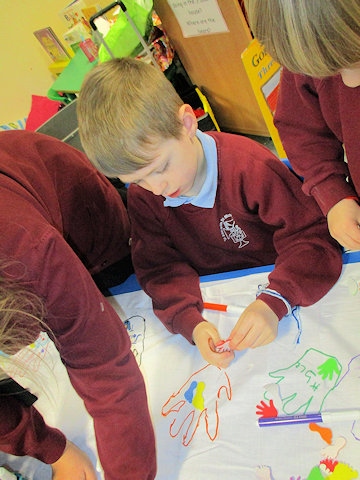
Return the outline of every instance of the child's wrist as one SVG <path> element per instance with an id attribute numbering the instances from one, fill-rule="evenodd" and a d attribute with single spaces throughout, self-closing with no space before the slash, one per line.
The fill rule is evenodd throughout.
<path id="1" fill-rule="evenodd" d="M 292 307 L 286 298 L 284 298 L 281 294 L 274 290 L 266 288 L 264 288 L 260 286 L 260 287 L 256 296 L 258 297 L 263 294 L 268 295 L 281 301 L 282 303 L 285 307 L 286 311 L 286 315 L 290 315 L 292 312 Z"/>

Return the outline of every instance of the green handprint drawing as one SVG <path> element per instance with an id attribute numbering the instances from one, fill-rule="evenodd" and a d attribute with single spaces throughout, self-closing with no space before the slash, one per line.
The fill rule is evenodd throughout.
<path id="1" fill-rule="evenodd" d="M 287 415 L 292 415 L 302 413 L 306 413 L 311 406 L 311 411 L 321 411 L 323 403 L 328 395 L 336 386 L 342 370 L 341 365 L 337 359 L 318 350 L 310 348 L 296 361 L 289 366 L 269 373 L 270 377 L 276 379 L 282 404 L 282 412 Z M 266 400 L 272 397 L 267 391 L 265 395 Z"/>
<path id="2" fill-rule="evenodd" d="M 338 362 L 334 357 L 330 357 L 323 363 L 317 367 L 317 371 L 320 376 L 321 376 L 323 380 L 327 379 L 332 380 L 334 373 L 336 374 L 338 379 L 341 372 L 341 368 Z"/>

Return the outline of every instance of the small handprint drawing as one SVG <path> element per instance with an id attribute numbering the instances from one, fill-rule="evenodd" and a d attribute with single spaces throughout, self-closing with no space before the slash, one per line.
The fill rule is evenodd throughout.
<path id="1" fill-rule="evenodd" d="M 260 418 L 266 418 L 277 417 L 278 415 L 278 411 L 276 408 L 272 399 L 271 398 L 268 404 L 264 401 L 261 401 L 257 406 L 256 404 L 257 411 L 256 409 L 256 414 L 260 416 Z"/>
<path id="2" fill-rule="evenodd" d="M 328 379 L 333 381 L 334 373 L 338 379 L 341 372 L 341 368 L 339 363 L 338 362 L 334 357 L 330 357 L 323 363 L 317 367 L 317 372 L 320 377 L 324 380 Z"/>
<path id="3" fill-rule="evenodd" d="M 163 406 L 161 412 L 164 417 L 174 413 L 174 418 L 170 425 L 169 432 L 171 437 L 176 438 L 182 431 L 182 444 L 187 447 L 192 441 L 199 426 L 203 423 L 205 427 L 206 434 L 211 441 L 214 441 L 218 434 L 219 428 L 219 406 L 222 399 L 231 401 L 232 395 L 232 391 L 229 377 L 224 370 L 209 364 L 200 370 L 191 375 L 187 381 L 181 386 L 179 390 L 170 396 Z"/>
<path id="4" fill-rule="evenodd" d="M 124 325 L 129 335 L 131 342 L 131 349 L 139 366 L 141 366 L 142 359 L 142 355 L 144 351 L 145 333 L 146 327 L 145 318 L 138 315 L 130 317 L 124 321 Z"/>

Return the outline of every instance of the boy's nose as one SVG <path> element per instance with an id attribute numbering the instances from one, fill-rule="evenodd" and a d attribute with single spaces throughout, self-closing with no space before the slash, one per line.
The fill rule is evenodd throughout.
<path id="1" fill-rule="evenodd" d="M 162 195 L 165 190 L 165 185 L 163 181 L 155 181 L 153 180 L 148 182 L 150 189 L 154 195 Z"/>
<path id="2" fill-rule="evenodd" d="M 157 187 L 153 187 L 152 190 L 153 194 L 156 195 L 162 195 L 163 191 L 163 189 L 159 186 L 155 186 Z"/>

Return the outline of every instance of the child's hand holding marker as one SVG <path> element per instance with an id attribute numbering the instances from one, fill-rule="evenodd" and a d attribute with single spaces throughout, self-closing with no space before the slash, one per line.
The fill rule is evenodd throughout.
<path id="1" fill-rule="evenodd" d="M 214 310 L 216 311 L 239 315 L 239 318 L 230 335 L 226 341 L 218 340 L 213 336 L 208 338 L 212 340 L 216 353 L 233 352 L 233 350 L 243 350 L 247 348 L 256 348 L 268 344 L 276 338 L 279 319 L 269 306 L 260 299 L 257 299 L 246 307 L 238 305 L 232 305 L 204 302 L 204 309 Z M 198 343 L 197 345 L 204 356 Z M 216 366 L 222 367 L 221 364 Z"/>
<path id="2" fill-rule="evenodd" d="M 193 340 L 205 361 L 212 365 L 222 369 L 227 368 L 234 358 L 234 353 L 229 346 L 229 340 L 222 340 L 216 326 L 210 322 L 204 321 L 195 326 L 193 333 Z"/>
<path id="3" fill-rule="evenodd" d="M 204 359 L 211 364 L 216 366 L 219 368 L 227 368 L 233 359 L 234 358 L 234 354 L 230 347 L 230 338 L 223 340 L 219 338 L 219 334 L 216 326 L 209 322 L 202 322 L 195 327 L 193 334 L 193 339 Z M 221 304 L 204 302 L 204 309 L 213 310 L 223 312 L 228 312 L 229 306 Z M 239 311 L 232 313 L 239 313 L 241 307 L 236 307 Z"/>

